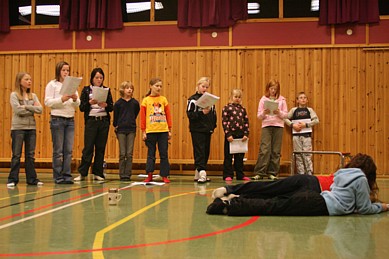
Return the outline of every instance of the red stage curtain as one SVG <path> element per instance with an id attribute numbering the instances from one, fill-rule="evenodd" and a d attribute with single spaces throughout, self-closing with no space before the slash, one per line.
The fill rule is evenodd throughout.
<path id="1" fill-rule="evenodd" d="M 10 31 L 10 27 L 9 10 L 9 4 L 8 0 L 0 0 L 0 33 L 8 32 Z"/>
<path id="2" fill-rule="evenodd" d="M 228 27 L 234 25 L 237 20 L 244 20 L 248 18 L 247 9 L 247 0 L 178 0 L 178 28 L 189 28 L 222 27 Z"/>
<path id="3" fill-rule="evenodd" d="M 119 29 L 123 28 L 122 9 L 122 4 L 121 0 L 60 0 L 60 9 L 59 28 L 66 30 L 78 30 L 101 29 Z"/>
<path id="4" fill-rule="evenodd" d="M 378 0 L 320 0 L 320 13 L 319 24 L 324 25 L 340 24 L 349 23 L 361 23 L 359 24 L 375 23 L 379 22 L 379 5 Z"/>

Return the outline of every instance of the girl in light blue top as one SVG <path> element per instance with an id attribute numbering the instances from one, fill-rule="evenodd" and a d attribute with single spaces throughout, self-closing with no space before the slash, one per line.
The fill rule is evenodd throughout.
<path id="1" fill-rule="evenodd" d="M 376 182 L 376 166 L 373 160 L 370 156 L 363 154 L 356 154 L 346 166 L 346 168 L 340 169 L 334 174 L 334 181 L 331 186 L 329 191 L 321 191 L 319 182 L 308 181 L 314 176 L 308 175 L 298 175 L 300 182 L 312 183 L 311 186 L 298 184 L 295 186 L 285 186 L 283 190 L 279 188 L 275 191 L 271 192 L 265 188 L 253 188 L 251 185 L 251 192 L 243 189 L 249 189 L 251 183 L 239 186 L 236 188 L 219 188 L 213 195 L 215 198 L 214 202 L 207 207 L 207 214 L 225 214 L 231 216 L 251 216 L 256 215 L 289 216 L 302 216 L 345 215 L 354 213 L 363 214 L 376 214 L 384 211 L 388 211 L 388 204 L 379 202 L 377 197 L 378 189 Z"/>

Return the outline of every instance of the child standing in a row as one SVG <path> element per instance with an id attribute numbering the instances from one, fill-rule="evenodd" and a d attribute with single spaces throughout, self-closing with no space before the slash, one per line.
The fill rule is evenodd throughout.
<path id="1" fill-rule="evenodd" d="M 73 95 L 62 94 L 60 93 L 65 77 L 70 74 L 70 66 L 66 61 L 61 61 L 56 64 L 55 73 L 55 79 L 50 81 L 47 85 L 45 91 L 45 105 L 51 109 L 50 114 L 50 126 L 52 138 L 53 150 L 52 166 L 53 168 L 53 177 L 56 184 L 73 184 L 73 179 L 71 173 L 72 149 L 73 151 L 75 123 L 74 118 L 75 114 L 75 110 L 80 104 L 80 99 L 76 90 Z"/>
<path id="2" fill-rule="evenodd" d="M 34 116 L 36 114 L 41 114 L 43 109 L 36 94 L 31 92 L 32 81 L 31 76 L 27 73 L 21 72 L 16 75 L 14 91 L 10 94 L 10 102 L 12 109 L 12 122 L 11 127 L 12 149 L 11 169 L 8 177 L 7 188 L 13 188 L 18 184 L 19 180 L 20 161 L 22 154 L 23 142 L 25 146 L 25 161 L 26 181 L 28 185 L 36 185 L 40 186 L 44 184 L 37 178 L 37 176 L 34 163 L 35 159 L 36 135 L 36 124 Z"/>
<path id="3" fill-rule="evenodd" d="M 297 107 L 292 108 L 288 113 L 288 117 L 285 121 L 287 125 L 293 129 L 292 133 L 293 135 L 293 151 L 312 151 L 312 138 L 311 140 L 312 128 L 313 126 L 318 124 L 319 120 L 315 112 L 311 107 L 307 107 L 308 102 L 308 98 L 304 92 L 299 92 L 296 99 Z M 312 154 L 298 154 L 296 157 L 296 166 L 298 174 L 312 174 L 313 172 Z"/>
<path id="4" fill-rule="evenodd" d="M 139 113 L 140 109 L 139 103 L 134 97 L 133 99 L 134 86 L 131 82 L 127 81 L 123 81 L 120 86 L 119 91 L 121 97 L 114 105 L 114 115 L 113 126 L 115 127 L 115 131 L 119 144 L 119 175 L 121 181 L 130 181 L 132 173 L 133 150 L 134 146 L 134 142 L 136 135 L 136 119 Z"/>
<path id="5" fill-rule="evenodd" d="M 282 142 L 284 124 L 284 120 L 287 116 L 288 111 L 285 97 L 280 95 L 280 83 L 276 80 L 270 80 L 266 86 L 265 95 L 260 100 L 258 108 L 257 117 L 262 120 L 262 130 L 260 148 L 257 161 L 254 170 L 254 175 L 253 180 L 258 180 L 267 177 L 272 180 L 277 179 L 277 175 L 279 171 L 280 167 L 281 148 Z M 271 112 L 270 109 L 265 107 L 265 102 L 270 101 L 277 102 L 278 108 Z"/>
<path id="6" fill-rule="evenodd" d="M 171 118 L 170 107 L 166 97 L 161 96 L 162 80 L 158 78 L 152 78 L 149 85 L 150 89 L 145 98 L 142 100 L 140 114 L 142 137 L 148 147 L 146 167 L 147 179 L 143 182 L 148 182 L 152 181 L 155 168 L 156 152 L 156 148 L 157 144 L 160 157 L 160 175 L 165 183 L 171 182 L 168 178 L 170 171 L 170 166 L 168 156 L 168 141 L 171 137 L 172 120 Z"/>
<path id="7" fill-rule="evenodd" d="M 233 89 L 231 93 L 230 99 L 230 103 L 223 107 L 222 114 L 222 121 L 223 129 L 225 134 L 224 151 L 223 176 L 224 181 L 232 181 L 235 168 L 237 180 L 249 181 L 250 179 L 244 175 L 243 170 L 243 161 L 245 153 L 230 154 L 230 143 L 235 139 L 242 139 L 243 142 L 248 141 L 249 129 L 249 122 L 246 110 L 241 104 L 242 92 L 240 89 Z M 234 168 L 233 170 L 232 163 L 232 158 L 234 158 Z"/>
<path id="8" fill-rule="evenodd" d="M 79 176 L 74 179 L 76 181 L 83 181 L 87 176 L 92 163 L 93 156 L 94 154 L 94 159 L 92 168 L 92 172 L 95 180 L 104 181 L 105 179 L 103 168 L 106 145 L 108 139 L 110 124 L 110 113 L 113 109 L 113 101 L 110 89 L 104 85 L 104 81 L 105 77 L 104 72 L 101 68 L 94 68 L 91 73 L 90 80 L 90 84 L 84 87 L 81 94 L 81 98 L 80 111 L 84 113 L 85 128 L 84 129 L 84 149 L 83 147 L 81 162 L 78 168 Z M 93 95 L 93 91 L 98 91 L 97 88 L 103 89 L 108 92 L 105 100 L 96 100 Z"/>
<path id="9" fill-rule="evenodd" d="M 216 115 L 215 106 L 204 108 L 199 107 L 196 103 L 199 98 L 206 92 L 210 86 L 210 80 L 206 77 L 202 77 L 197 81 L 196 93 L 190 97 L 189 97 L 187 105 L 187 115 L 189 119 L 189 127 L 191 135 L 194 155 L 195 175 L 194 180 L 201 184 L 211 180 L 207 177 L 206 168 L 210 153 L 210 149 L 211 137 L 216 127 L 217 118 Z"/>

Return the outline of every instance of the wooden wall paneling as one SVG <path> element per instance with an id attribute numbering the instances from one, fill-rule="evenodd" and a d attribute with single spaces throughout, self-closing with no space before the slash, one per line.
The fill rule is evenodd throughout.
<path id="1" fill-rule="evenodd" d="M 389 52 L 385 51 L 383 54 L 383 64 L 382 83 L 381 81 L 383 94 L 381 96 L 382 108 L 380 111 L 380 119 L 383 123 L 384 133 L 382 134 L 383 138 L 382 153 L 379 153 L 377 158 L 379 165 L 386 165 L 387 171 L 383 171 L 385 175 L 389 175 L 389 166 L 386 164 L 388 163 L 389 151 L 387 147 L 389 147 L 389 131 L 388 116 L 389 104 L 385 101 L 389 99 Z"/>
<path id="2" fill-rule="evenodd" d="M 364 54 L 360 61 L 361 72 L 358 79 L 359 80 L 358 89 L 359 114 L 357 118 L 358 129 L 358 136 L 359 142 L 356 148 L 360 150 L 367 150 L 366 147 L 368 142 L 367 137 L 367 123 L 368 109 L 366 104 L 367 98 L 366 80 L 367 80 L 366 76 L 368 63 L 369 63 L 365 55 Z M 358 152 L 360 151 L 355 151 Z"/>
<path id="3" fill-rule="evenodd" d="M 120 83 L 119 82 L 119 73 L 123 70 L 123 66 L 120 61 L 121 52 L 112 52 L 109 56 L 109 62 L 107 67 L 109 71 L 105 71 L 106 76 L 109 77 L 109 85 L 113 100 L 114 102 L 117 98 L 117 87 Z M 109 159 L 113 159 L 119 162 L 118 148 L 119 150 L 118 142 L 115 134 L 114 133 L 114 129 L 112 126 L 113 116 L 113 112 L 111 112 L 111 125 L 108 138 L 106 150 L 109 154 L 106 157 Z"/>
<path id="4" fill-rule="evenodd" d="M 30 56 L 30 62 L 28 68 L 29 73 L 31 73 L 32 79 L 32 90 L 37 96 L 43 108 L 42 114 L 35 114 L 36 126 L 36 132 L 37 136 L 42 136 L 45 131 L 45 125 L 48 121 L 44 119 L 45 117 L 46 111 L 44 103 L 44 93 L 45 87 L 41 76 L 43 71 L 39 68 L 42 68 L 41 57 L 35 54 Z M 37 159 L 45 155 L 46 149 L 40 148 L 47 145 L 48 141 L 37 137 L 36 141 L 36 150 L 35 155 Z M 46 136 L 51 136 L 49 135 L 45 134 Z"/>
<path id="5" fill-rule="evenodd" d="M 239 50 L 238 55 L 238 59 L 240 64 L 239 76 L 241 79 L 242 88 L 247 90 L 245 92 L 247 100 L 244 104 L 248 114 L 250 126 L 249 145 L 249 149 L 246 157 L 250 160 L 256 160 L 259 152 L 260 139 L 261 135 L 261 121 L 257 117 L 257 113 L 259 101 L 264 93 L 264 68 L 266 67 L 264 54 L 266 52 L 262 50 Z"/>
<path id="6" fill-rule="evenodd" d="M 90 74 L 91 68 L 87 58 L 88 54 L 84 53 L 80 53 L 71 58 L 71 61 L 67 61 L 70 65 L 71 69 L 70 76 L 78 77 L 82 77 L 83 79 L 80 84 L 77 91 L 80 98 L 84 86 L 89 85 Z M 75 125 L 73 151 L 73 157 L 81 159 L 82 153 L 84 146 L 84 131 L 85 127 L 84 114 L 79 108 L 76 108 L 75 113 Z"/>
<path id="7" fill-rule="evenodd" d="M 333 129 L 338 135 L 337 139 L 341 136 L 345 136 L 342 142 L 334 143 L 334 148 L 341 151 L 345 150 L 345 146 L 347 143 L 347 135 L 348 131 L 346 127 L 348 126 L 346 115 L 349 111 L 350 107 L 349 97 L 349 93 L 348 84 L 351 71 L 349 65 L 351 56 L 349 54 L 349 49 L 345 49 L 339 53 L 339 68 L 340 66 L 338 77 L 339 75 L 338 82 L 338 87 L 334 89 L 334 95 L 337 95 L 339 98 L 339 105 L 336 111 L 338 115 L 338 122 L 334 125 Z"/>
<path id="8" fill-rule="evenodd" d="M 328 72 L 328 78 L 325 91 L 326 91 L 326 104 L 327 109 L 324 116 L 325 126 L 327 130 L 327 133 L 324 137 L 326 150 L 330 151 L 335 150 L 336 152 L 336 147 L 335 142 L 337 141 L 339 132 L 336 126 L 339 122 L 339 114 L 340 110 L 339 105 L 340 101 L 339 90 L 339 83 L 338 85 L 339 75 L 338 73 L 339 69 L 339 49 L 333 49 L 330 54 L 332 64 Z M 326 155 L 320 157 L 323 162 L 325 172 L 332 172 L 335 157 Z"/>
<path id="9" fill-rule="evenodd" d="M 15 78 L 16 74 L 14 76 L 12 73 L 12 68 L 11 70 L 12 62 L 12 55 L 4 55 L 3 62 L 4 66 L 2 70 L 3 71 L 4 79 L 0 79 L 3 83 L 0 86 L 5 91 L 1 94 L 1 98 L 3 105 L 1 105 L 0 112 L 4 115 L 3 120 L 0 120 L 2 125 L 1 128 L 3 129 L 2 140 L 3 146 L 8 148 L 3 148 L 2 152 L 2 156 L 11 158 L 11 144 L 10 131 L 12 115 L 12 110 L 10 104 L 10 93 L 13 91 L 14 87 Z"/>
<path id="10" fill-rule="evenodd" d="M 325 63 L 329 60 L 325 58 L 321 49 L 315 49 L 311 60 L 312 64 L 312 85 L 307 86 L 312 89 L 311 90 L 308 96 L 308 106 L 312 107 L 316 113 L 319 119 L 319 125 L 314 126 L 313 130 L 312 139 L 312 146 L 313 150 L 322 150 L 322 140 L 324 136 L 323 131 L 324 128 L 322 123 L 323 121 L 323 112 L 325 109 L 322 104 L 324 99 L 324 91 L 322 86 L 323 78 L 323 69 Z M 322 173 L 318 170 L 320 161 L 317 155 L 313 156 L 314 167 L 313 169 L 314 173 Z"/>
<path id="11" fill-rule="evenodd" d="M 279 77 L 271 77 L 277 79 L 280 83 L 280 93 L 286 100 L 288 110 L 291 106 L 291 101 L 293 98 L 291 93 L 295 92 L 296 79 L 296 75 L 300 69 L 302 70 L 299 66 L 303 65 L 303 62 L 296 62 L 295 50 L 287 51 L 279 50 L 279 56 L 278 54 L 279 64 Z M 291 153 L 291 146 L 290 148 L 291 142 L 291 135 L 287 133 L 289 133 L 289 128 L 285 125 L 284 129 L 282 145 L 281 154 L 281 160 L 289 160 Z"/>
<path id="12" fill-rule="evenodd" d="M 140 71 L 140 52 L 130 52 L 132 53 L 128 53 L 127 64 L 132 64 L 127 66 L 129 67 L 129 68 L 127 77 L 134 85 L 134 98 L 138 100 L 139 104 L 141 104 L 142 98 L 144 94 L 144 90 L 141 86 Z M 138 128 L 137 133 L 135 140 L 133 158 L 136 159 L 140 159 L 142 154 L 141 152 L 142 152 L 141 148 L 143 147 L 144 143 L 142 140 L 142 137 L 140 129 L 140 116 L 138 116 L 137 120 L 137 124 Z M 138 66 L 137 66 L 133 64 L 138 64 Z"/>
<path id="13" fill-rule="evenodd" d="M 376 114 L 375 109 L 376 101 L 376 97 L 378 94 L 375 87 L 376 83 L 375 79 L 376 75 L 376 69 L 374 65 L 376 63 L 375 56 L 375 52 L 367 54 L 367 58 L 366 75 L 366 80 L 364 84 L 366 91 L 366 110 L 367 114 L 366 119 L 366 138 L 367 136 L 366 149 L 367 153 L 371 154 L 375 153 L 377 143 L 373 142 L 375 141 L 376 123 Z"/>
<path id="14" fill-rule="evenodd" d="M 170 64 L 164 69 L 167 69 L 165 74 L 166 80 L 164 84 L 168 91 L 167 97 L 171 111 L 172 116 L 173 126 L 171 130 L 172 136 L 169 142 L 169 153 L 171 158 L 173 154 L 175 158 L 180 158 L 182 155 L 182 139 L 179 133 L 178 128 L 180 124 L 180 119 L 183 115 L 186 107 L 181 104 L 185 103 L 182 97 L 182 91 L 180 82 L 179 77 L 181 65 L 180 59 L 181 57 L 180 53 L 176 51 L 169 51 L 165 53 L 166 60 L 166 64 Z"/>
<path id="15" fill-rule="evenodd" d="M 320 122 L 319 126 L 314 130 L 313 140 L 314 142 L 314 146 L 316 150 L 324 150 L 328 141 L 328 133 L 329 121 L 327 118 L 329 115 L 328 109 L 329 105 L 329 99 L 326 97 L 329 91 L 330 80 L 331 62 L 331 51 L 328 49 L 322 49 L 321 53 L 318 57 L 317 63 L 321 68 L 321 73 L 318 79 L 320 83 L 316 93 L 314 97 L 317 105 L 315 106 Z M 314 155 L 314 172 L 319 173 L 328 172 L 325 162 L 322 155 Z"/>
<path id="16" fill-rule="evenodd" d="M 174 112 L 178 112 L 176 116 L 173 115 L 172 143 L 175 144 L 168 148 L 172 149 L 174 145 L 178 150 L 178 154 L 177 158 L 182 159 L 185 154 L 191 153 L 191 141 L 190 137 L 188 133 L 189 132 L 187 119 L 186 112 L 187 101 L 189 93 L 188 88 L 190 88 L 189 85 L 193 85 L 193 82 L 188 82 L 188 71 L 187 67 L 191 65 L 189 54 L 194 52 L 181 52 L 173 58 L 175 63 L 174 68 L 177 74 L 173 80 L 176 84 L 177 89 L 176 90 L 178 95 L 176 102 L 173 103 L 174 107 Z"/>
<path id="17" fill-rule="evenodd" d="M 116 99 L 116 93 L 115 89 L 118 84 L 119 76 L 119 72 L 122 68 L 122 66 L 119 62 L 119 52 L 110 52 L 105 58 L 107 61 L 102 64 L 102 68 L 104 72 L 105 76 L 104 84 L 110 87 L 111 94 L 114 102 Z M 105 157 L 110 160 L 112 159 L 118 161 L 118 145 L 117 141 L 116 136 L 112 127 L 113 114 L 111 111 L 111 126 L 109 130 L 109 134 L 108 136 L 106 149 L 106 153 L 109 153 Z"/>
<path id="18" fill-rule="evenodd" d="M 210 91 L 222 97 L 217 105 L 218 127 L 212 138 L 212 145 L 219 147 L 213 149 L 211 159 L 223 160 L 224 135 L 221 123 L 221 109 L 228 101 L 231 89 L 237 87 L 243 90 L 243 103 L 249 114 L 251 135 L 247 159 L 256 160 L 258 152 L 261 130 L 261 121 L 256 118 L 258 102 L 264 92 L 265 85 L 270 78 L 280 79 L 282 89 L 281 93 L 287 98 L 289 110 L 294 106 L 294 99 L 297 92 L 303 90 L 307 93 L 310 105 L 318 114 L 321 123 L 314 128 L 313 141 L 314 150 L 333 150 L 369 153 L 376 159 L 379 175 L 387 175 L 389 170 L 387 149 L 389 138 L 389 127 L 386 119 L 389 73 L 389 52 L 385 50 L 364 51 L 360 48 L 345 48 L 295 49 L 274 49 L 198 50 L 156 51 L 57 53 L 31 53 L 0 55 L 0 90 L 4 105 L 0 109 L 4 118 L 0 123 L 3 146 L 0 150 L 0 158 L 11 158 L 10 128 L 12 113 L 8 98 L 13 88 L 16 73 L 20 71 L 29 72 L 33 78 L 33 90 L 44 105 L 45 88 L 48 81 L 53 79 L 55 64 L 62 59 L 70 63 L 72 76 L 84 76 L 83 85 L 88 85 L 90 72 L 96 66 L 101 66 L 106 74 L 106 83 L 111 89 L 115 101 L 119 98 L 118 87 L 123 80 L 131 80 L 135 86 L 134 96 L 140 103 L 148 89 L 148 83 L 151 77 L 157 74 L 164 80 L 164 92 L 172 106 L 173 114 L 173 137 L 170 147 L 171 159 L 193 159 L 191 139 L 186 114 L 186 99 L 195 92 L 195 85 L 200 76 L 210 76 L 212 81 Z M 43 115 L 36 115 L 38 136 L 37 141 L 36 158 L 50 158 L 52 154 L 49 110 L 45 105 Z M 319 174 L 332 172 L 340 164 L 337 156 L 314 156 L 315 172 Z M 83 114 L 78 110 L 76 114 L 76 135 L 73 156 L 80 159 L 83 146 Z M 107 152 L 107 158 L 118 159 L 118 143 L 111 127 Z M 292 149 L 291 134 L 286 127 L 283 141 L 282 160 L 289 160 Z M 146 148 L 139 133 L 136 138 L 134 158 L 146 158 Z"/>
<path id="19" fill-rule="evenodd" d="M 347 144 L 342 151 L 346 152 L 352 152 L 352 150 L 356 150 L 355 147 L 358 146 L 357 127 L 357 117 L 359 116 L 357 112 L 359 108 L 358 105 L 359 105 L 357 97 L 358 95 L 358 84 L 359 76 L 361 71 L 360 64 L 359 59 L 360 61 L 360 51 L 355 49 L 349 50 L 353 52 L 351 57 L 349 58 L 350 62 L 351 73 L 348 78 L 347 82 L 345 82 L 349 89 L 348 102 L 350 107 L 347 113 L 345 113 L 345 117 L 347 121 L 348 127 L 348 133 L 346 134 L 347 140 Z"/>
<path id="20" fill-rule="evenodd" d="M 141 51 L 139 63 L 140 61 L 140 68 L 139 72 L 140 78 L 140 83 L 139 81 L 141 91 L 140 104 L 145 96 L 149 89 L 149 83 L 150 79 L 154 76 L 153 74 L 149 74 L 148 53 L 146 52 L 142 52 Z M 140 148 L 139 152 L 140 158 L 146 158 L 147 150 L 147 149 L 143 141 L 141 146 L 140 144 Z M 142 138 L 140 135 L 140 139 Z"/>
<path id="21" fill-rule="evenodd" d="M 181 72 L 181 77 L 179 83 L 181 80 L 181 86 L 178 87 L 182 90 L 182 95 L 180 100 L 182 103 L 181 108 L 183 109 L 182 116 L 178 117 L 181 119 L 180 124 L 178 128 L 179 132 L 173 134 L 180 134 L 182 139 L 181 140 L 183 151 L 180 156 L 180 158 L 193 159 L 193 149 L 191 136 L 189 128 L 189 120 L 186 114 L 187 102 L 188 98 L 193 95 L 196 91 L 196 85 L 199 78 L 206 75 L 198 73 L 197 69 L 198 65 L 197 55 L 198 57 L 197 51 L 189 51 L 185 54 L 181 52 L 181 66 L 180 70 Z M 211 83 L 211 87 L 210 92 L 212 92 L 212 80 Z"/>
<path id="22" fill-rule="evenodd" d="M 388 74 L 389 62 L 388 55 L 381 51 L 374 51 L 375 63 L 375 87 L 374 92 L 376 93 L 375 98 L 374 111 L 375 117 L 375 130 L 374 135 L 376 139 L 372 140 L 375 145 L 375 152 L 374 156 L 379 164 L 385 164 L 385 159 L 388 160 L 388 152 L 387 150 L 389 146 L 389 137 L 384 138 L 381 136 L 389 136 L 388 127 L 384 124 L 387 120 L 388 116 L 388 106 L 387 101 L 385 101 L 388 96 L 384 96 L 388 91 Z M 381 143 L 383 144 L 376 144 Z"/>
<path id="23" fill-rule="evenodd" d="M 39 95 L 40 101 L 43 107 L 43 113 L 35 118 L 38 119 L 37 124 L 40 129 L 37 133 L 37 139 L 36 154 L 40 155 L 35 158 L 48 158 L 52 157 L 51 133 L 50 128 L 50 109 L 45 106 L 45 92 L 46 86 L 49 81 L 54 78 L 54 74 L 55 66 L 49 66 L 49 54 L 34 54 L 35 59 L 35 63 L 34 67 L 37 72 L 33 74 L 39 77 L 35 77 L 35 81 L 34 85 L 36 88 L 38 82 L 38 89 L 34 91 Z M 45 136 L 44 138 L 41 136 Z"/>
<path id="24" fill-rule="evenodd" d="M 179 60 L 175 57 L 176 51 L 164 51 L 162 55 L 158 55 L 158 59 L 157 64 L 159 72 L 162 76 L 163 84 L 163 95 L 167 98 L 170 108 L 172 116 L 172 120 L 173 124 L 172 132 L 174 131 L 177 122 L 176 117 L 179 113 L 177 102 L 180 97 L 178 89 L 178 85 L 175 79 L 176 62 Z M 178 142 L 172 137 L 169 141 L 169 148 L 168 146 L 169 157 L 178 157 L 180 156 L 179 152 L 179 148 L 170 148 L 173 146 L 178 146 Z"/>
<path id="25" fill-rule="evenodd" d="M 223 133 L 221 122 L 221 110 L 223 105 L 225 101 L 224 93 L 222 89 L 222 84 L 221 65 L 221 61 L 220 50 L 216 50 L 212 51 L 206 51 L 206 62 L 204 65 L 209 67 L 211 71 L 211 75 L 210 75 L 212 82 L 212 87 L 210 88 L 210 92 L 222 98 L 215 105 L 217 117 L 217 127 L 214 132 L 211 139 L 211 145 L 212 147 L 210 153 L 210 159 L 217 159 L 224 156 L 223 148 L 224 144 Z"/>

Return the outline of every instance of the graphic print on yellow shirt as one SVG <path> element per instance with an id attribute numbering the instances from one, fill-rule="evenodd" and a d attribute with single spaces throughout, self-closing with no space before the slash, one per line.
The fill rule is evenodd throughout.
<path id="1" fill-rule="evenodd" d="M 163 112 L 162 105 L 159 103 L 153 103 L 153 114 L 152 112 L 149 116 L 150 124 L 156 123 L 160 123 L 167 122 L 165 113 Z"/>
<path id="2" fill-rule="evenodd" d="M 168 132 L 169 130 L 166 111 L 166 108 L 168 104 L 167 99 L 163 96 L 151 97 L 153 96 L 149 96 L 144 98 L 142 102 L 142 106 L 146 109 L 145 116 L 145 123 L 146 133 Z M 142 127 L 142 121 L 141 123 L 141 129 Z"/>

